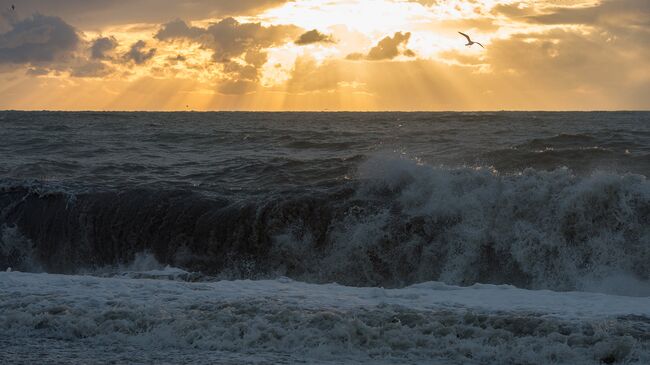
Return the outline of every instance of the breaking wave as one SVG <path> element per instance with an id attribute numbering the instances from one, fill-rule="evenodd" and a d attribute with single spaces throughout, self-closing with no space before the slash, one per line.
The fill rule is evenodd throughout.
<path id="1" fill-rule="evenodd" d="M 597 172 L 580 176 L 567 169 L 544 171 L 529 169 L 506 175 L 487 169 L 433 167 L 405 159 L 374 157 L 358 165 L 357 178 L 326 189 L 301 189 L 271 193 L 264 197 L 242 201 L 211 197 L 187 190 L 134 189 L 121 191 L 89 191 L 73 194 L 54 189 L 15 184 L 0 189 L 0 269 L 11 267 L 22 270 L 73 273 L 133 262 L 138 253 L 149 251 L 162 266 L 170 265 L 208 277 L 229 278 L 265 278 L 283 276 L 311 282 L 336 282 L 347 285 L 401 287 L 419 282 L 436 280 L 459 285 L 478 283 L 510 284 L 530 289 L 621 291 L 633 295 L 645 295 L 650 281 L 650 183 L 644 175 Z M 637 284 L 623 290 L 614 282 L 618 279 Z"/>
<path id="2" fill-rule="evenodd" d="M 0 273 L 0 324 L 4 330 L 0 342 L 3 350 L 0 356 L 18 357 L 27 363 L 226 363 L 230 364 L 305 363 L 313 364 L 366 363 L 374 364 L 419 363 L 468 364 L 587 364 L 606 363 L 647 364 L 650 359 L 648 336 L 650 321 L 647 316 L 626 313 L 648 313 L 645 299 L 614 297 L 604 298 L 586 293 L 557 293 L 526 291 L 505 286 L 476 285 L 470 288 L 449 287 L 439 283 L 428 283 L 402 289 L 358 288 L 298 283 L 290 280 L 195 283 L 13 273 Z M 596 313 L 577 315 L 569 313 L 584 313 L 585 304 Z M 246 359 L 252 353 L 264 359 L 260 362 Z M 511 308 L 513 301 L 519 303 L 511 313 L 496 308 Z"/>

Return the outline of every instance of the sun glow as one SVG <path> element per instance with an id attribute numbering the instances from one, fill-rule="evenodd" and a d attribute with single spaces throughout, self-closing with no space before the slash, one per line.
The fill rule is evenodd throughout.
<path id="1" fill-rule="evenodd" d="M 119 22 L 102 21 L 99 26 L 85 29 L 66 24 L 66 14 L 32 19 L 46 23 L 27 30 L 25 35 L 7 33 L 17 21 L 21 29 L 31 26 L 28 15 L 12 18 L 0 13 L 0 50 L 5 56 L 0 57 L 0 108 L 37 109 L 83 109 L 212 110 L 235 109 L 275 110 L 353 110 L 492 109 L 614 107 L 646 105 L 638 96 L 649 93 L 647 65 L 648 54 L 642 39 L 632 40 L 650 31 L 645 26 L 646 7 L 633 7 L 639 0 L 627 0 L 629 8 L 608 7 L 608 2 L 589 0 L 504 1 L 490 0 L 267 0 L 254 3 L 214 3 L 215 8 L 187 13 L 200 2 L 182 3 L 176 21 L 171 14 L 154 20 L 146 14 L 134 14 L 133 20 L 126 13 Z M 77 37 L 44 57 L 34 34 L 64 31 L 72 26 Z M 26 42 L 35 51 L 10 58 L 9 39 L 13 42 Z M 486 47 L 466 47 L 461 30 Z M 634 91 L 623 93 L 622 82 Z M 102 48 L 94 49 L 99 39 L 104 39 Z M 589 89 L 589 100 L 580 97 Z"/>
<path id="2" fill-rule="evenodd" d="M 370 36 L 378 34 L 386 34 L 402 28 L 406 25 L 427 21 L 429 13 L 422 5 L 410 2 L 400 2 L 377 0 L 308 0 L 297 2 L 290 2 L 281 7 L 267 11 L 258 18 L 270 23 L 291 23 L 306 29 L 327 29 L 339 25 L 343 25 L 350 29 Z"/>

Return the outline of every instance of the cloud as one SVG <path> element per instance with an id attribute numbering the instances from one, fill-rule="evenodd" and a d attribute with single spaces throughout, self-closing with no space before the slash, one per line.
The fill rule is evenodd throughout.
<path id="1" fill-rule="evenodd" d="M 545 32 L 516 34 L 507 39 L 494 41 L 489 48 L 486 60 L 495 72 L 515 72 L 527 77 L 533 82 L 547 85 L 553 88 L 566 88 L 586 86 L 593 88 L 618 88 L 628 81 L 634 82 L 633 74 L 646 66 L 646 61 L 650 55 L 649 50 L 631 52 L 625 41 L 610 40 L 608 34 L 596 33 L 584 33 L 560 29 L 553 29 Z"/>
<path id="2" fill-rule="evenodd" d="M 576 38 L 582 40 L 582 43 L 576 43 L 574 52 L 588 52 L 587 46 L 591 44 L 594 54 L 588 56 L 590 62 L 595 62 L 599 54 L 609 59 L 614 55 L 619 58 L 617 63 L 630 64 L 626 67 L 636 68 L 640 64 L 647 64 L 647 61 L 642 59 L 640 55 L 647 55 L 650 44 L 650 1 L 644 0 L 607 0 L 592 6 L 570 7 L 552 7 L 543 9 L 535 15 L 525 17 L 525 21 L 544 26 L 549 29 L 565 29 L 568 34 L 574 34 Z M 545 36 L 538 33 L 534 35 L 541 40 Z M 561 42 L 567 37 L 559 37 L 554 41 Z M 577 27 L 571 31 L 566 25 Z M 557 35 L 557 33 L 548 33 L 548 35 Z"/>
<path id="3" fill-rule="evenodd" d="M 531 100 L 527 107 L 531 108 L 536 104 L 541 108 L 585 108 L 594 109 L 611 108 L 616 105 L 620 108 L 638 109 L 647 104 L 647 96 L 650 92 L 650 73 L 647 67 L 647 61 L 650 57 L 650 47 L 639 47 L 638 43 L 643 41 L 627 37 L 616 37 L 607 31 L 584 31 L 580 29 L 561 27 L 555 27 L 544 30 L 538 28 L 536 32 L 516 33 L 507 38 L 494 39 L 485 52 L 472 55 L 465 52 L 448 52 L 444 56 L 464 65 L 468 71 L 485 74 L 487 79 L 486 84 L 501 84 L 507 79 L 513 89 L 519 91 L 521 95 L 528 95 Z M 505 96 L 508 90 L 499 90 L 494 86 L 495 91 L 493 95 L 504 104 L 510 103 Z"/>
<path id="4" fill-rule="evenodd" d="M 401 55 L 408 57 L 414 57 L 415 53 L 411 50 L 407 49 L 406 47 L 411 36 L 411 32 L 396 32 L 393 37 L 387 36 L 378 42 L 378 44 L 369 51 L 366 55 L 359 53 L 355 53 L 349 54 L 346 58 L 349 60 L 357 60 L 364 59 L 373 61 L 384 60 L 389 60 Z"/>
<path id="5" fill-rule="evenodd" d="M 89 62 L 84 62 L 78 66 L 71 68 L 69 72 L 72 77 L 87 78 L 95 78 L 107 76 L 113 72 L 113 68 L 102 62 L 96 61 L 91 61 Z"/>
<path id="6" fill-rule="evenodd" d="M 79 27 L 103 27 L 108 25 L 142 23 L 163 23 L 175 18 L 194 19 L 204 19 L 212 17 L 223 17 L 231 15 L 254 15 L 263 10 L 281 5 L 291 0 L 193 0 L 189 1 L 167 0 L 21 0 L 16 2 L 16 12 L 23 14 L 31 14 L 37 12 L 58 16 Z"/>
<path id="7" fill-rule="evenodd" d="M 264 26 L 259 23 L 241 23 L 233 18 L 225 18 L 204 28 L 190 26 L 182 20 L 177 20 L 163 25 L 154 37 L 160 41 L 167 41 L 172 42 L 176 40 L 189 41 L 200 44 L 203 48 L 213 50 L 213 61 L 222 65 L 223 76 L 220 82 L 219 91 L 225 93 L 247 93 L 254 89 L 259 80 L 260 69 L 265 65 L 268 59 L 267 49 L 276 46 L 288 43 L 301 32 L 300 28 L 290 25 Z"/>
<path id="8" fill-rule="evenodd" d="M 111 36 L 109 37 L 102 37 L 98 38 L 93 41 L 90 49 L 91 53 L 91 58 L 101 60 L 105 60 L 113 58 L 108 54 L 111 52 L 118 46 L 118 42 L 115 37 Z"/>
<path id="9" fill-rule="evenodd" d="M 112 37 L 99 38 L 89 43 L 83 40 L 75 29 L 60 18 L 37 14 L 13 23 L 9 31 L 0 35 L 0 64 L 7 64 L 7 72 L 13 69 L 26 67 L 26 75 L 34 77 L 43 76 L 62 76 L 68 74 L 73 77 L 99 77 L 106 76 L 114 71 L 114 67 L 102 61 L 112 59 L 107 55 L 117 46 L 117 41 Z M 148 56 L 143 54 L 139 58 Z"/>
<path id="10" fill-rule="evenodd" d="M 406 33 L 396 32 L 392 38 L 387 36 L 383 39 L 374 47 L 370 50 L 367 56 L 367 59 L 372 60 L 380 60 L 391 59 L 396 57 L 401 54 L 399 48 L 402 46 L 406 46 L 410 38 L 411 33 L 407 32 Z M 409 55 L 408 54 L 412 55 L 412 51 L 406 50 L 402 53 Z"/>
<path id="11" fill-rule="evenodd" d="M 332 60 L 327 61 L 319 65 L 315 59 L 307 56 L 297 58 L 291 73 L 291 77 L 287 83 L 287 91 L 294 93 L 335 90 L 339 82 L 343 81 L 347 81 L 351 82 L 356 80 L 356 76 L 350 67 L 339 67 L 340 63 Z"/>
<path id="12" fill-rule="evenodd" d="M 409 2 L 419 3 L 425 6 L 431 6 L 439 4 L 440 0 L 406 0 Z"/>
<path id="13" fill-rule="evenodd" d="M 179 55 L 173 56 L 168 57 L 168 60 L 172 62 L 183 62 L 187 61 L 187 57 L 181 54 L 177 54 Z"/>
<path id="14" fill-rule="evenodd" d="M 334 95 L 331 107 L 340 108 L 336 103 L 345 103 L 344 109 L 420 110 L 431 109 L 458 109 L 465 101 L 453 83 L 449 82 L 449 77 L 459 77 L 458 69 L 432 61 L 412 60 L 401 62 L 352 62 L 344 60 L 329 60 L 319 64 L 313 59 L 303 57 L 298 59 L 287 84 L 287 91 L 293 95 L 313 95 L 310 97 L 327 100 L 329 95 Z M 365 105 L 353 105 L 346 102 L 356 98 Z M 345 98 L 339 97 L 346 94 Z"/>
<path id="15" fill-rule="evenodd" d="M 329 95 L 370 95 L 371 101 L 382 108 L 463 109 L 646 109 L 648 105 L 647 97 L 650 93 L 650 72 L 647 65 L 650 54 L 650 3 L 646 0 L 608 0 L 589 5 L 572 3 L 562 7 L 530 2 L 496 6 L 487 14 L 488 19 L 503 28 L 500 33 L 475 32 L 479 37 L 490 38 L 490 48 L 477 52 L 452 48 L 439 53 L 430 60 L 410 60 L 403 62 L 365 62 L 298 60 L 287 83 L 287 90 L 296 95 L 310 94 L 325 98 Z M 347 60 L 391 59 L 404 53 L 409 40 L 402 36 L 384 38 L 369 52 L 349 54 Z M 405 99 L 390 90 L 403 90 L 410 98 Z M 348 85 L 360 85 L 351 91 Z M 411 86 L 407 88 L 407 79 Z"/>
<path id="16" fill-rule="evenodd" d="M 145 50 L 146 46 L 146 42 L 142 40 L 139 40 L 131 46 L 130 50 L 123 56 L 126 61 L 132 61 L 138 65 L 143 64 L 152 58 L 153 58 L 156 53 L 156 48 L 152 48 Z"/>
<path id="17" fill-rule="evenodd" d="M 259 23 L 240 23 L 232 17 L 224 19 L 205 28 L 191 27 L 181 20 L 177 20 L 163 25 L 154 38 L 163 41 L 170 41 L 176 39 L 186 39 L 200 44 L 204 47 L 214 51 L 214 59 L 219 62 L 228 62 L 233 58 L 238 57 L 251 50 L 256 51 L 286 43 L 288 39 L 294 36 L 300 31 L 297 27 L 288 25 L 264 26 Z"/>
<path id="18" fill-rule="evenodd" d="M 49 70 L 48 69 L 40 68 L 28 68 L 26 72 L 26 75 L 33 76 L 44 76 L 49 74 Z"/>
<path id="19" fill-rule="evenodd" d="M 646 28 L 650 27 L 650 1 L 644 0 L 607 0 L 593 6 L 585 7 L 555 7 L 544 9 L 543 13 L 538 15 L 529 16 L 527 19 L 533 22 L 544 24 L 572 24 L 595 25 L 619 27 L 642 27 Z"/>
<path id="20" fill-rule="evenodd" d="M 247 94 L 253 92 L 257 89 L 257 83 L 253 81 L 247 80 L 225 80 L 218 85 L 217 90 L 219 93 L 227 95 L 238 95 Z"/>
<path id="21" fill-rule="evenodd" d="M 218 85 L 218 92 L 225 94 L 245 94 L 254 91 L 257 87 L 259 79 L 260 69 L 267 61 L 267 54 L 264 52 L 252 52 L 250 51 L 246 53 L 245 62 L 237 61 L 231 61 L 223 64 L 222 72 L 223 76 Z"/>
<path id="22" fill-rule="evenodd" d="M 530 6 L 524 2 L 515 2 L 513 3 L 497 4 L 491 9 L 491 13 L 495 15 L 503 15 L 510 18 L 515 18 L 534 15 L 536 11 L 535 11 L 534 7 Z"/>
<path id="23" fill-rule="evenodd" d="M 327 35 L 322 33 L 315 29 L 306 32 L 301 35 L 294 43 L 297 45 L 305 45 L 317 43 L 335 43 L 331 35 Z"/>
<path id="24" fill-rule="evenodd" d="M 70 55 L 79 45 L 80 39 L 75 29 L 60 18 L 37 14 L 12 24 L 12 29 L 0 35 L 0 63 L 14 63 L 18 64 L 33 63 L 43 63 L 56 61 Z"/>
<path id="25" fill-rule="evenodd" d="M 156 33 L 155 38 L 160 40 L 187 39 L 191 40 L 198 41 L 201 36 L 207 33 L 205 28 L 191 27 L 187 25 L 187 23 L 182 20 L 179 19 L 163 24 L 159 31 Z"/>
<path id="26" fill-rule="evenodd" d="M 287 90 L 296 95 L 312 94 L 311 98 L 326 98 L 330 95 L 368 95 L 368 105 L 389 109 L 551 109 L 644 109 L 648 107 L 647 97 L 650 93 L 650 72 L 647 66 L 650 55 L 650 38 L 642 27 L 635 23 L 635 32 L 604 27 L 610 23 L 599 21 L 592 28 L 558 26 L 536 27 L 531 32 L 527 26 L 516 33 L 493 39 L 487 50 L 475 53 L 464 50 L 451 50 L 438 54 L 444 62 L 433 60 L 410 60 L 402 62 L 356 62 L 328 60 L 319 63 L 314 60 L 298 59 L 287 83 Z M 368 54 L 357 53 L 348 57 L 352 59 L 368 59 Z M 394 52 L 378 52 L 383 55 L 394 55 Z M 349 85 L 359 85 L 352 90 Z"/>
<path id="27" fill-rule="evenodd" d="M 332 102 L 364 99 L 359 106 L 401 109 L 514 108 L 647 108 L 650 91 L 650 0 L 574 0 L 548 1 L 516 0 L 499 2 L 470 0 L 448 2 L 437 0 L 413 0 L 403 8 L 420 15 L 411 17 L 397 12 L 390 23 L 378 23 L 375 31 L 356 29 L 353 24 L 329 26 L 307 23 L 306 28 L 289 25 L 269 25 L 293 21 L 282 12 L 263 14 L 259 12 L 290 0 L 194 0 L 181 2 L 169 0 L 21 0 L 13 18 L 0 18 L 0 77 L 25 77 L 26 83 L 46 85 L 66 84 L 68 76 L 86 79 L 96 77 L 125 89 L 147 75 L 171 84 L 186 79 L 190 85 L 199 81 L 208 106 L 214 92 L 221 94 L 216 100 L 233 100 L 236 106 L 279 103 L 285 98 L 319 104 L 322 97 Z M 484 50 L 464 48 L 456 31 L 465 30 L 491 45 Z M 292 45 L 320 44 L 329 46 L 311 56 L 309 47 L 298 51 Z M 37 7 L 52 17 L 20 18 Z M 68 43 L 61 41 L 66 28 L 72 32 Z M 127 71 L 136 64 L 144 65 L 135 74 Z M 148 35 L 156 24 L 161 24 L 153 39 Z M 73 84 L 101 82 L 97 80 L 75 80 Z M 406 0 L 385 0 L 403 6 Z M 287 101 L 287 108 L 301 106 Z M 301 10 L 302 2 L 295 2 L 296 9 Z M 148 22 L 124 26 L 120 23 Z M 92 36 L 85 38 L 79 29 Z"/>

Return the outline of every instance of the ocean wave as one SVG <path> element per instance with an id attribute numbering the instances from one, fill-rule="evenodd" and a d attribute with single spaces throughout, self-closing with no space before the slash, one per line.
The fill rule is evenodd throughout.
<path id="1" fill-rule="evenodd" d="M 597 140 L 594 136 L 587 134 L 563 134 L 565 133 L 546 138 L 536 138 L 529 141 L 525 143 L 520 145 L 519 147 L 524 148 L 540 148 L 558 146 L 573 146 L 583 144 L 587 144 L 592 143 Z"/>
<path id="2" fill-rule="evenodd" d="M 227 363 L 331 363 L 414 364 L 435 362 L 445 364 L 584 364 L 607 363 L 646 364 L 650 359 L 648 331 L 650 325 L 648 298 L 629 298 L 586 293 L 560 293 L 522 290 L 506 286 L 478 285 L 468 288 L 451 287 L 440 283 L 426 283 L 402 289 L 362 288 L 306 284 L 284 279 L 269 281 L 225 281 L 210 283 L 196 283 L 40 274 L 0 273 L 0 324 L 3 329 L 0 358 L 17 359 L 30 363 L 95 363 L 99 361 L 113 363 L 222 363 L 223 359 L 237 356 L 240 360 Z M 261 356 L 265 361 L 244 360 L 252 353 Z"/>
<path id="3" fill-rule="evenodd" d="M 360 164 L 355 178 L 324 189 L 303 188 L 270 193 L 251 201 L 209 197 L 192 191 L 141 189 L 115 191 L 71 193 L 37 190 L 32 186 L 8 185 L 0 190 L 0 267 L 67 273 L 131 262 L 139 252 L 150 251 L 160 263 L 220 278 L 264 278 L 282 276 L 313 282 L 337 282 L 349 285 L 401 287 L 418 282 L 437 280 L 459 285 L 479 283 L 510 284 L 526 288 L 562 290 L 607 290 L 618 287 L 609 278 L 631 278 L 636 285 L 626 294 L 643 295 L 650 280 L 650 184 L 645 176 L 602 172 L 578 176 L 568 169 L 545 171 L 527 169 L 515 174 L 500 174 L 490 169 L 438 168 L 404 159 L 374 157 Z"/>
<path id="4" fill-rule="evenodd" d="M 613 170 L 620 173 L 629 172 L 638 173 L 646 175 L 650 172 L 650 164 L 643 144 L 619 133 L 600 132 L 593 134 L 559 134 L 551 137 L 531 139 L 512 146 L 487 151 L 476 157 L 477 163 L 490 165 L 502 172 L 516 172 L 528 168 L 551 170 L 566 166 L 575 172 L 583 174 L 590 173 L 595 170 Z"/>
<path id="5" fill-rule="evenodd" d="M 631 154 L 628 150 L 613 150 L 596 146 L 590 147 L 557 149 L 548 147 L 541 149 L 530 150 L 513 148 L 493 151 L 486 153 L 477 160 L 484 161 L 500 171 L 510 173 L 520 171 L 527 168 L 534 168 L 540 170 L 553 170 L 559 167 L 568 167 L 574 172 L 582 174 L 589 174 L 595 170 L 603 169 L 625 172 L 633 171 L 640 172 L 650 171 L 648 156 Z"/>
<path id="6" fill-rule="evenodd" d="M 323 142 L 306 139 L 302 140 L 297 140 L 290 142 L 285 145 L 286 147 L 298 150 L 307 149 L 335 150 L 336 151 L 348 149 L 355 147 L 358 143 L 354 141 L 346 142 Z"/>

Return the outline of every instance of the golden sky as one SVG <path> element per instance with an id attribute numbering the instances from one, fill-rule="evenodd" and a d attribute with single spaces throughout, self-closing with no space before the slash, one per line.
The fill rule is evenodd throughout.
<path id="1" fill-rule="evenodd" d="M 0 0 L 0 109 L 117 110 L 559 110 L 650 109 L 650 0 L 552 0 L 526 1 L 460 0 L 15 0 Z M 485 46 L 466 47 L 460 30 Z"/>

